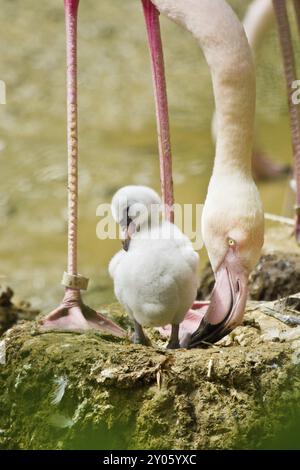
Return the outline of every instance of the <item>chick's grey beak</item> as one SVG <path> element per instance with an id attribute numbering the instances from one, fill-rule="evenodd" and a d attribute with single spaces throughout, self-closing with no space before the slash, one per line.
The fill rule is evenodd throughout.
<path id="1" fill-rule="evenodd" d="M 130 243 L 130 238 L 124 238 L 126 239 L 122 240 L 122 245 L 124 250 L 127 251 L 128 251 Z"/>
<path id="2" fill-rule="evenodd" d="M 237 254 L 235 247 L 229 247 L 228 251 L 223 261 L 216 272 L 216 282 L 211 297 L 210 304 L 206 313 L 197 329 L 191 336 L 187 348 L 195 348 L 200 346 L 204 343 L 215 343 L 232 331 L 237 326 L 241 323 L 244 315 L 247 297 L 247 286 L 248 276 Z"/>
<path id="3" fill-rule="evenodd" d="M 123 240 L 122 241 L 123 249 L 126 251 L 130 250 L 129 249 L 130 243 L 132 236 L 135 231 L 135 226 L 133 222 L 130 222 L 128 226 L 125 230 L 125 236 Z"/>

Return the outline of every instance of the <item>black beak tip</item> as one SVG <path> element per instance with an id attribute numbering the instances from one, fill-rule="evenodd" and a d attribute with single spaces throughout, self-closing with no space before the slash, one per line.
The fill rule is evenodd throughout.
<path id="1" fill-rule="evenodd" d="M 128 251 L 130 243 L 130 239 L 126 239 L 122 241 L 123 249 L 126 251 Z"/>
<path id="2" fill-rule="evenodd" d="M 213 325 L 209 323 L 203 319 L 200 326 L 198 328 L 190 337 L 189 341 L 186 347 L 189 349 L 202 347 L 202 349 L 210 345 L 208 344 L 213 344 L 220 340 L 232 331 L 232 329 L 225 326 L 223 321 L 219 324 Z"/>

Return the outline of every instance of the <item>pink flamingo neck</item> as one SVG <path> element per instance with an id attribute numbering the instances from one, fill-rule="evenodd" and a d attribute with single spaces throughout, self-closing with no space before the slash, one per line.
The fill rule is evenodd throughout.
<path id="1" fill-rule="evenodd" d="M 165 214 L 168 221 L 174 222 L 174 211 L 173 206 L 174 202 L 172 174 L 172 162 L 170 138 L 167 95 L 162 44 L 160 30 L 159 17 L 159 13 L 157 9 L 150 0 L 142 0 L 143 7 L 147 31 L 150 54 L 156 113 L 160 166 L 160 173 L 162 196 L 165 207 Z"/>
<path id="2" fill-rule="evenodd" d="M 77 96 L 77 16 L 79 0 L 64 0 L 65 10 L 66 31 L 67 49 L 67 131 L 68 153 L 68 247 L 68 274 L 77 275 L 77 229 L 78 207 L 78 141 Z"/>

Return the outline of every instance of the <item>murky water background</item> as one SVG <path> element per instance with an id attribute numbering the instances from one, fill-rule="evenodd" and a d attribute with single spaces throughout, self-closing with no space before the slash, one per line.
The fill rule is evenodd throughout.
<path id="1" fill-rule="evenodd" d="M 65 92 L 65 40 L 63 5 L 62 0 L 38 2 L 31 0 L 0 0 L 0 78 L 7 84 L 7 104 L 0 106 L 0 249 L 1 258 L 0 280 L 9 283 L 21 297 L 28 299 L 35 305 L 46 310 L 56 305 L 61 296 L 60 278 L 66 265 L 66 183 Z M 124 184 L 141 183 L 159 189 L 158 159 L 149 61 L 141 6 L 138 0 L 91 1 L 83 0 L 79 12 L 79 101 L 80 147 L 80 198 L 79 271 L 91 279 L 91 287 L 87 295 L 91 304 L 95 306 L 113 299 L 112 284 L 107 274 L 107 265 L 111 257 L 119 248 L 119 241 L 99 241 L 96 236 L 96 207 L 103 202 L 109 202 L 114 191 Z M 212 168 L 214 151 L 210 133 L 210 121 L 213 110 L 213 98 L 208 68 L 197 45 L 189 34 L 162 17 L 174 160 L 175 197 L 178 203 L 203 203 Z M 284 84 L 277 39 L 274 31 L 269 31 L 258 59 L 258 101 L 257 124 L 258 140 L 266 151 L 282 162 L 290 162 L 291 156 Z M 260 183 L 260 189 L 267 211 L 290 216 L 288 181 L 274 183 Z M 241 16 L 248 2 L 236 0 L 231 2 Z"/>

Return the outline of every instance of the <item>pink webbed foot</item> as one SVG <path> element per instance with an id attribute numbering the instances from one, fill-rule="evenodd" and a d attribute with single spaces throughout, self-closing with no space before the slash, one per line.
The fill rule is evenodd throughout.
<path id="1" fill-rule="evenodd" d="M 95 329 L 112 334 L 119 337 L 126 337 L 126 331 L 100 313 L 93 310 L 82 302 L 79 290 L 71 289 L 67 289 L 61 305 L 44 318 L 39 321 L 42 330 L 85 331 L 91 329 Z"/>
<path id="2" fill-rule="evenodd" d="M 273 160 L 269 157 L 263 153 L 258 151 L 254 151 L 252 159 L 252 168 L 255 179 L 260 180 L 276 179 L 287 175 L 291 173 L 291 168 L 287 165 L 282 164 Z"/>
<path id="3" fill-rule="evenodd" d="M 188 344 L 190 338 L 192 334 L 198 327 L 207 310 L 209 305 L 209 301 L 195 301 L 190 310 L 189 309 L 179 327 L 179 339 L 180 347 L 185 348 Z M 172 330 L 172 325 L 167 325 L 157 329 L 163 337 L 170 337 Z"/>

